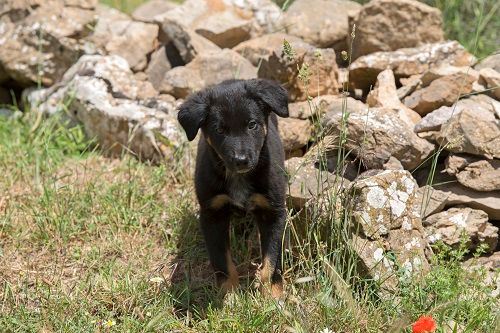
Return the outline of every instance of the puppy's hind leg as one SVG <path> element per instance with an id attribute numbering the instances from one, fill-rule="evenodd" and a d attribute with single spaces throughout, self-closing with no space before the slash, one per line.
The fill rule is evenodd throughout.
<path id="1" fill-rule="evenodd" d="M 233 290 L 239 285 L 239 279 L 237 271 L 230 254 L 229 230 L 230 214 L 228 208 L 216 209 L 202 209 L 200 212 L 200 222 L 211 264 L 215 272 L 217 283 L 225 292 Z"/>

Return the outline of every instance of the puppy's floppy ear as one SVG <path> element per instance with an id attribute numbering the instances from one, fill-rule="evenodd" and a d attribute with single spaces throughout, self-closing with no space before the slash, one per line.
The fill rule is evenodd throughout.
<path id="1" fill-rule="evenodd" d="M 278 116 L 286 118 L 289 115 L 288 110 L 288 92 L 281 85 L 274 81 L 263 79 L 253 79 L 246 81 L 246 88 L 249 93 L 256 98 L 260 99 L 263 102 L 271 109 L 269 110 L 273 112 Z"/>
<path id="2" fill-rule="evenodd" d="M 190 96 L 179 108 L 178 116 L 178 120 L 181 125 L 185 131 L 189 141 L 193 141 L 206 118 L 208 110 L 208 103 L 206 93 L 202 91 Z"/>

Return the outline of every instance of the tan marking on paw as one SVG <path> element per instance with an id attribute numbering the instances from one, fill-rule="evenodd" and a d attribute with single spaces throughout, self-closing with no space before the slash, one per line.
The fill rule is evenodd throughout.
<path id="1" fill-rule="evenodd" d="M 278 299 L 282 297 L 283 295 L 283 283 L 281 282 L 276 282 L 278 283 L 273 283 L 271 286 L 271 296 L 276 299 Z"/>
<path id="2" fill-rule="evenodd" d="M 226 252 L 226 259 L 228 270 L 228 275 L 229 275 L 225 281 L 221 284 L 221 288 L 226 292 L 234 291 L 238 286 L 239 284 L 239 277 L 235 266 L 232 260 L 230 252 L 228 252 L 230 251 Z"/>
<path id="3" fill-rule="evenodd" d="M 271 264 L 271 263 L 268 257 L 264 257 L 262 267 L 260 271 L 260 280 L 262 284 L 267 284 L 270 282 L 272 271 L 273 273 L 274 268 Z"/>

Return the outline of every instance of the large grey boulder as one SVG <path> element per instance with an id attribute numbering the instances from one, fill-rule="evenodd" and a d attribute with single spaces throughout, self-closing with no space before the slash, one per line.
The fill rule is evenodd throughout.
<path id="1" fill-rule="evenodd" d="M 327 112 L 322 119 L 322 126 L 326 131 L 332 135 L 340 136 L 344 130 L 347 137 L 345 147 L 356 155 L 367 169 L 383 169 L 384 164 L 389 161 L 391 156 L 400 161 L 405 168 L 410 170 L 415 168 L 421 164 L 426 158 L 430 156 L 434 149 L 434 145 L 416 135 L 408 124 L 399 118 L 398 110 L 384 108 L 371 108 L 358 112 L 353 112 L 348 115 L 345 125 L 343 120 L 345 117 L 341 110 Z"/>
<path id="2" fill-rule="evenodd" d="M 425 251 L 428 246 L 419 212 L 418 196 L 417 195 L 418 185 L 409 172 L 404 170 L 388 170 L 376 174 L 372 176 L 361 178 L 353 182 L 351 188 L 354 194 L 353 218 L 354 224 L 353 229 L 358 231 L 353 234 L 353 243 L 354 249 L 370 277 L 380 282 L 385 289 L 394 290 L 400 282 L 422 274 L 429 269 Z"/>
<path id="3" fill-rule="evenodd" d="M 404 48 L 417 47 L 426 44 L 439 42 L 444 39 L 444 33 L 442 29 L 442 21 L 441 12 L 436 8 L 427 5 L 415 0 L 376 0 L 369 2 L 363 6 L 352 23 L 356 25 L 356 32 L 353 44 L 353 58 L 355 59 L 363 55 L 381 51 L 393 51 Z"/>
<path id="4" fill-rule="evenodd" d="M 30 96 L 34 109 L 45 114 L 50 115 L 61 113 L 69 117 L 72 122 L 81 124 L 89 138 L 94 139 L 103 152 L 108 155 L 119 155 L 128 152 L 140 159 L 158 161 L 166 157 L 172 157 L 173 151 L 182 145 L 185 140 L 183 132 L 179 127 L 176 119 L 175 104 L 156 100 L 156 92 L 150 83 L 136 80 L 125 59 L 118 56 L 94 56 L 82 56 L 79 61 L 66 72 L 61 83 L 45 90 L 37 91 Z"/>

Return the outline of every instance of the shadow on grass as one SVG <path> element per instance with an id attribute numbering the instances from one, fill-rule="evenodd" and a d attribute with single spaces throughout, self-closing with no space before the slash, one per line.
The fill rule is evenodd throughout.
<path id="1" fill-rule="evenodd" d="M 206 318 L 208 310 L 222 308 L 224 295 L 215 284 L 215 275 L 210 264 L 196 214 L 196 210 L 190 209 L 182 209 L 178 227 L 175 256 L 169 263 L 172 268 L 170 284 L 168 291 L 174 302 L 177 315 L 189 317 L 193 316 L 202 319 Z M 257 266 L 259 254 L 257 230 L 250 217 L 234 213 L 231 220 L 231 248 L 240 278 L 240 286 L 243 291 L 252 287 Z"/>

